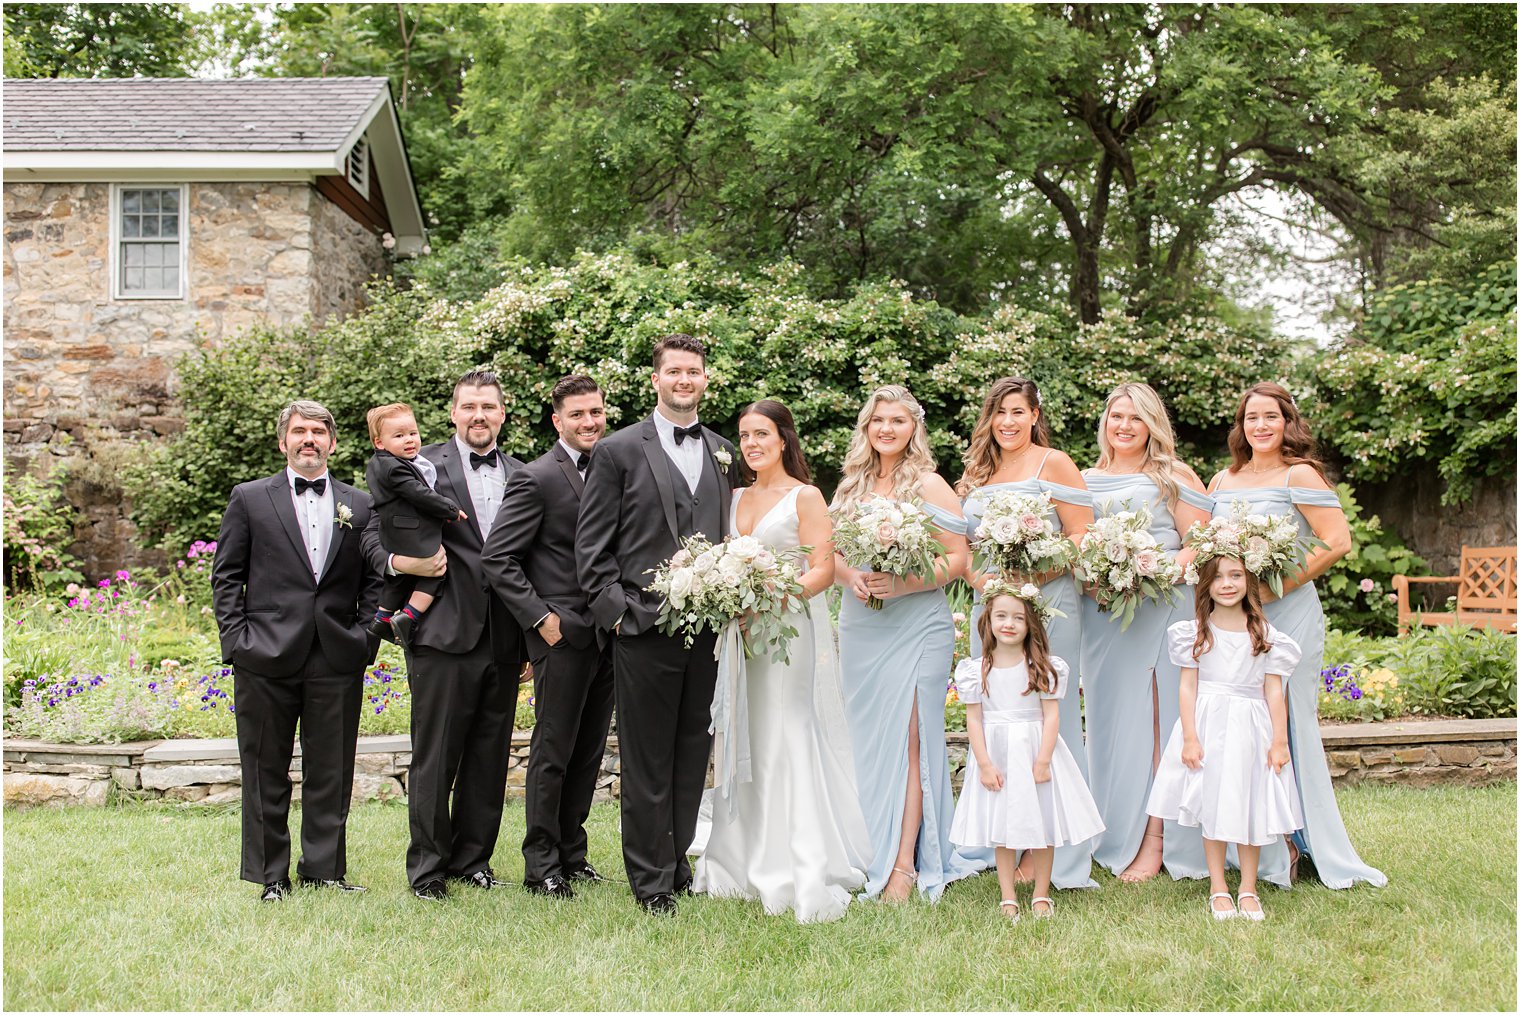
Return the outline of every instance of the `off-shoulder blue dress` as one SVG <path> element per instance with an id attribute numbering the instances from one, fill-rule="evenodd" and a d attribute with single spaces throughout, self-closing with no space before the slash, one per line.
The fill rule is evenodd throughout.
<path id="1" fill-rule="evenodd" d="M 886 599 L 881 610 L 872 610 L 846 590 L 838 619 L 841 676 L 861 804 L 872 846 L 864 894 L 873 898 L 885 888 L 897 856 L 906 797 L 910 709 L 917 709 L 923 816 L 915 852 L 919 891 L 935 902 L 948 883 L 986 868 L 990 860 L 972 855 L 956 856 L 949 837 L 955 807 L 945 742 L 944 709 L 954 650 L 954 626 L 944 590 L 934 589 Z M 963 518 L 926 503 L 924 508 L 942 529 L 964 535 Z"/>
<path id="2" fill-rule="evenodd" d="M 1074 578 L 1068 571 L 1041 586 L 1042 599 L 1065 614 L 1065 618 L 1053 618 L 1047 625 L 1051 654 L 1069 661 L 1080 659 L 1082 632 L 1081 596 Z M 993 494 L 1009 491 L 1020 494 L 1049 493 L 1052 500 L 1089 508 L 1092 502 L 1088 491 L 1041 479 L 1037 477 L 1012 483 L 991 484 L 971 491 L 963 501 L 967 533 L 974 534 L 981 521 L 987 498 Z M 1097 888 L 1091 872 L 1092 840 L 1085 843 L 1056 847 L 1052 883 L 1058 889 Z M 1060 735 L 1074 757 L 1085 779 L 1089 778 L 1082 719 L 1083 698 L 1078 692 L 1078 686 L 1071 686 L 1060 703 Z M 978 595 L 970 622 L 972 644 L 971 657 L 981 656 L 982 649 L 977 632 L 977 621 L 982 609 Z M 1051 519 L 1059 527 L 1059 519 L 1052 506 Z M 1079 680 L 1076 672 L 1069 677 L 1074 683 Z"/>
<path id="3" fill-rule="evenodd" d="M 1123 631 L 1116 615 L 1101 611 L 1093 597 L 1082 595 L 1081 678 L 1084 689 L 1088 761 L 1092 793 L 1106 828 L 1095 844 L 1094 860 L 1117 875 L 1127 868 L 1139 851 L 1147 821 L 1146 805 L 1153 779 L 1154 734 L 1151 672 L 1155 671 L 1155 711 L 1159 712 L 1161 736 L 1166 738 L 1179 716 L 1180 668 L 1171 663 L 1166 647 L 1166 632 L 1171 623 L 1195 619 L 1193 587 L 1179 583 L 1175 605 L 1146 600 L 1137 608 L 1130 626 Z M 1151 514 L 1150 530 L 1171 558 L 1182 548 L 1169 504 L 1152 478 L 1144 474 L 1108 475 L 1084 472 L 1097 518 L 1146 508 Z M 1198 834 L 1172 835 L 1172 822 L 1165 829 L 1163 860 L 1170 870 L 1173 864 L 1189 872 L 1206 866 Z M 1213 498 L 1183 485 L 1179 487 L 1182 502 L 1212 513 Z"/>

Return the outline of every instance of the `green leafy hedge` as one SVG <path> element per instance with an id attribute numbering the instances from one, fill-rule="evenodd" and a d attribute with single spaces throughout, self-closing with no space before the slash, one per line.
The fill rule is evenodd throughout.
<path id="1" fill-rule="evenodd" d="M 883 382 L 907 383 L 924 404 L 940 470 L 953 479 L 988 382 L 1004 374 L 1025 374 L 1041 384 L 1055 442 L 1083 465 L 1095 460 L 1097 416 L 1108 390 L 1124 380 L 1148 380 L 1167 398 L 1189 453 L 1217 453 L 1239 392 L 1256 379 L 1281 376 L 1286 348 L 1270 337 L 1194 316 L 1148 326 L 1119 314 L 1086 328 L 1065 317 L 1005 306 L 983 319 L 963 318 L 931 301 L 916 300 L 901 283 L 862 283 L 844 300 L 811 296 L 802 267 L 785 262 L 745 276 L 707 261 L 658 266 L 614 253 L 582 256 L 566 268 L 517 267 L 513 277 L 477 298 L 447 298 L 422 281 L 409 290 L 377 286 L 369 310 L 315 332 L 254 330 L 192 355 L 179 367 L 187 430 L 132 469 L 127 481 L 137 525 L 156 544 L 175 546 L 215 533 L 231 486 L 280 467 L 272 426 L 281 406 L 298 395 L 323 401 L 339 420 L 340 446 L 331 465 L 338 476 L 361 482 L 368 451 L 363 412 L 372 405 L 401 399 L 415 405 L 426 440 L 448 434 L 447 404 L 453 379 L 470 366 L 490 364 L 504 379 L 508 414 L 502 442 L 521 456 L 535 455 L 549 445 L 547 395 L 556 378 L 571 371 L 590 373 L 607 391 L 612 422 L 626 424 L 651 410 L 650 353 L 657 338 L 674 330 L 695 334 L 709 343 L 711 381 L 703 419 L 729 430 L 741 405 L 760 397 L 780 398 L 795 411 L 809 457 L 826 486 L 833 482 L 864 393 Z"/>

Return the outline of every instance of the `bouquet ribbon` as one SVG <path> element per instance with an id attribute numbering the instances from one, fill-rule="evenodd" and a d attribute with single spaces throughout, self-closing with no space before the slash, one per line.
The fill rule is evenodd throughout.
<path id="1" fill-rule="evenodd" d="M 730 817 L 737 815 L 737 800 L 733 792 L 735 785 L 752 781 L 751 757 L 747 708 L 747 665 L 743 633 L 738 619 L 733 619 L 722 631 L 714 648 L 718 669 L 709 730 L 714 736 L 714 791 L 717 797 L 727 803 Z"/>

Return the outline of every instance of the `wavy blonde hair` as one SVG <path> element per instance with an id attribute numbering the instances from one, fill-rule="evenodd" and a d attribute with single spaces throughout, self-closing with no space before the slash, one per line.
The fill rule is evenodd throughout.
<path id="1" fill-rule="evenodd" d="M 918 419 L 906 449 L 894 468 L 892 497 L 898 500 L 910 500 L 919 495 L 922 476 L 935 470 L 935 462 L 929 449 L 928 437 L 921 405 L 906 387 L 899 385 L 885 385 L 873 391 L 859 412 L 855 429 L 841 468 L 841 479 L 834 496 L 833 507 L 846 507 L 864 500 L 870 492 L 873 479 L 880 467 L 880 455 L 871 445 L 866 433 L 867 426 L 878 405 L 885 403 L 899 403 Z"/>
<path id="2" fill-rule="evenodd" d="M 955 488 L 957 494 L 963 498 L 974 489 L 985 484 L 1001 465 L 1003 452 L 993 436 L 993 419 L 1005 398 L 1011 395 L 1021 395 L 1038 416 L 1031 432 L 1031 444 L 1049 448 L 1049 429 L 1042 409 L 1038 387 L 1032 380 L 1014 377 L 1003 377 L 992 383 L 985 398 L 980 414 L 974 427 L 967 451 L 963 455 L 964 471 Z"/>
<path id="3" fill-rule="evenodd" d="M 1108 468 L 1114 461 L 1114 452 L 1106 433 L 1106 419 L 1114 403 L 1120 398 L 1128 397 L 1149 433 L 1142 472 L 1152 480 L 1163 495 L 1169 507 L 1175 508 L 1180 492 L 1175 473 L 1180 464 L 1176 454 L 1176 439 L 1165 405 L 1155 390 L 1146 383 L 1133 382 L 1118 385 L 1108 396 L 1098 422 L 1097 441 L 1100 452 L 1096 467 L 1100 470 Z"/>

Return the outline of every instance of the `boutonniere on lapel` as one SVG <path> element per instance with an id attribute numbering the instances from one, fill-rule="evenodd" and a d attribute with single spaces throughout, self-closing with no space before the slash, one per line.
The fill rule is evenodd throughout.
<path id="1" fill-rule="evenodd" d="M 719 467 L 722 474 L 726 475 L 733 461 L 732 456 L 726 448 L 720 447 L 712 454 Z"/>
<path id="2" fill-rule="evenodd" d="M 336 504 L 335 513 L 334 524 L 346 528 L 352 528 L 353 512 L 349 505 L 340 502 Z"/>

